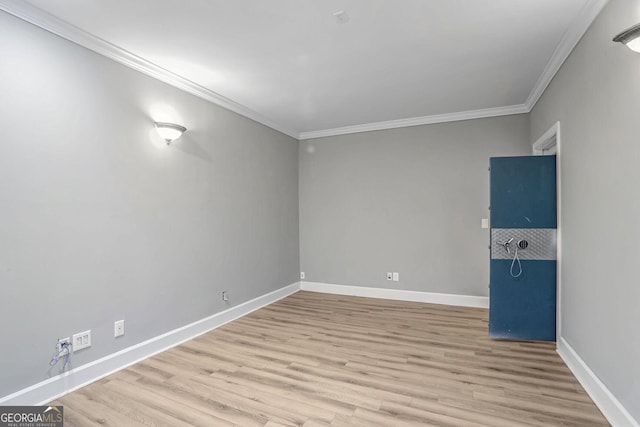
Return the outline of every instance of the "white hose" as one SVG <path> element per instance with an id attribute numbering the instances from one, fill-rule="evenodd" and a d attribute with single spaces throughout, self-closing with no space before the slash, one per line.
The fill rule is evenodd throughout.
<path id="1" fill-rule="evenodd" d="M 517 246 L 516 244 L 514 257 L 510 267 L 510 274 L 513 278 L 517 278 L 520 277 L 523 271 L 522 267 L 521 262 L 518 256 L 518 244 Z M 516 262 L 517 261 L 519 271 L 518 274 L 514 274 L 514 266 Z"/>

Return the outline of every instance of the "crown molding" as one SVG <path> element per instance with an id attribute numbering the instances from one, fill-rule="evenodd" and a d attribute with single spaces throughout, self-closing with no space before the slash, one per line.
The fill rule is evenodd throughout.
<path id="1" fill-rule="evenodd" d="M 300 140 L 396 128 L 526 113 L 531 111 L 564 62 L 605 5 L 609 0 L 588 0 L 563 36 L 524 104 L 466 111 L 387 121 L 305 132 L 298 132 L 280 125 L 251 109 L 155 64 L 52 15 L 28 3 L 18 0 L 0 0 L 0 9 L 23 20 L 149 76 L 257 122 L 296 139 Z"/>
<path id="2" fill-rule="evenodd" d="M 422 125 L 491 117 L 515 114 L 529 113 L 533 108 L 565 61 L 609 0 L 588 0 L 564 34 L 546 65 L 543 72 L 530 93 L 524 104 L 435 115 L 350 126 L 300 133 L 298 139 L 302 140 L 355 133 Z"/>
<path id="3" fill-rule="evenodd" d="M 379 122 L 314 131 L 304 132 L 300 133 L 299 138 L 301 140 L 356 133 L 423 125 L 475 119 L 526 113 L 530 112 L 524 104 L 491 108 L 449 113 L 419 117 Z"/>
<path id="4" fill-rule="evenodd" d="M 113 60 L 135 70 L 210 102 L 292 137 L 298 139 L 298 132 L 285 128 L 256 112 L 217 93 L 142 58 L 103 39 L 91 34 L 32 5 L 19 0 L 0 0 L 0 9 L 23 20 Z"/>
<path id="5" fill-rule="evenodd" d="M 528 111 L 532 110 L 554 77 L 595 19 L 609 0 L 588 0 L 581 10 L 579 14 L 573 21 L 562 37 L 541 75 L 529 95 L 525 103 Z"/>

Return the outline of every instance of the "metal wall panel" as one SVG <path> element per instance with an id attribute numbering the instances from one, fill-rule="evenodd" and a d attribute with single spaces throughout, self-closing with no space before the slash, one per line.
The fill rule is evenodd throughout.
<path id="1" fill-rule="evenodd" d="M 544 228 L 546 229 L 519 228 L 515 229 L 505 228 L 495 228 L 491 230 L 491 259 L 513 259 L 516 246 L 519 240 L 525 240 L 529 243 L 526 249 L 518 249 L 518 257 L 522 260 L 557 260 L 557 234 L 556 229 Z M 511 253 L 507 253 L 503 245 L 499 244 L 499 242 L 509 241 L 510 237 L 514 239 L 510 246 Z"/>

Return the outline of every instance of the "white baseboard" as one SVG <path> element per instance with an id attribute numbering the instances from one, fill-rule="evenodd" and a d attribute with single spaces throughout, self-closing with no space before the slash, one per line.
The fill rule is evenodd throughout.
<path id="1" fill-rule="evenodd" d="M 21 390 L 0 399 L 0 405 L 41 405 L 71 392 L 161 352 L 169 349 L 288 296 L 300 290 L 355 296 L 484 308 L 488 308 L 488 298 L 484 297 L 365 287 L 309 282 L 297 282 L 229 309 L 171 331 L 84 365 Z M 640 425 L 592 371 L 564 338 L 559 337 L 557 351 L 561 357 L 610 423 L 617 427 L 640 427 Z"/>
<path id="2" fill-rule="evenodd" d="M 560 337 L 557 344 L 557 350 L 560 356 L 575 376 L 597 406 L 610 423 L 615 427 L 640 427 L 640 425 L 601 381 L 578 354 L 569 344 L 564 338 Z"/>
<path id="3" fill-rule="evenodd" d="M 430 303 L 460 306 L 486 308 L 489 306 L 488 297 L 435 293 L 405 290 L 366 287 L 301 281 L 300 286 L 301 290 L 326 293 L 395 300 Z"/>
<path id="4" fill-rule="evenodd" d="M 4 397 L 0 398 L 0 405 L 42 405 L 136 363 L 185 342 L 279 300 L 299 291 L 301 285 L 297 282 L 203 319 L 197 321 L 91 362 L 52 378 L 46 380 Z"/>

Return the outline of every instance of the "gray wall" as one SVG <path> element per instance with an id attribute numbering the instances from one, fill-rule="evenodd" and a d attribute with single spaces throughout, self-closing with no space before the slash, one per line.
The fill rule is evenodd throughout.
<path id="1" fill-rule="evenodd" d="M 614 0 L 608 4 L 560 70 L 531 114 L 531 140 L 535 140 L 556 121 L 561 122 L 561 162 L 563 230 L 562 309 L 562 335 L 636 419 L 640 421 L 640 309 L 640 281 L 638 273 L 640 230 L 640 199 L 638 195 L 640 148 L 640 55 L 610 40 L 620 31 L 640 21 L 640 2 L 633 0 Z"/>
<path id="2" fill-rule="evenodd" d="M 315 139 L 300 142 L 300 204 L 301 270 L 305 272 L 308 281 L 432 292 L 484 296 L 488 295 L 488 230 L 481 228 L 481 218 L 488 217 L 489 191 L 488 165 L 490 156 L 526 155 L 531 152 L 527 114 L 420 126 Z M 386 271 L 400 272 L 400 282 L 386 281 Z"/>
<path id="3" fill-rule="evenodd" d="M 93 331 L 93 346 L 74 355 L 73 366 L 77 366 L 230 307 L 221 301 L 221 290 L 229 290 L 232 306 L 297 281 L 299 268 L 298 203 L 297 175 L 298 143 L 294 139 L 138 73 L 8 15 L 0 11 L 0 287 L 0 322 L 2 334 L 0 365 L 0 397 L 58 373 L 47 369 L 56 339 L 89 329 Z M 163 146 L 152 126 L 152 120 L 168 116 L 186 125 L 190 130 L 171 147 Z M 126 319 L 126 337 L 113 339 L 113 321 Z"/>

